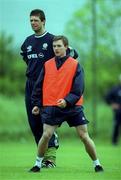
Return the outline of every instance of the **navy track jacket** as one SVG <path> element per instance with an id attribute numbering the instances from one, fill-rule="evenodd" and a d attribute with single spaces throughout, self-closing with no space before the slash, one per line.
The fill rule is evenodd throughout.
<path id="1" fill-rule="evenodd" d="M 67 105 L 71 106 L 75 105 L 75 104 L 80 98 L 83 94 L 84 90 L 84 74 L 83 69 L 80 65 L 79 62 L 75 73 L 75 75 L 73 80 L 73 84 L 70 92 L 64 99 L 67 101 Z M 36 83 L 35 82 L 35 86 L 32 94 L 32 98 L 31 98 L 33 106 L 36 106 L 41 107 L 42 105 L 42 89 L 44 77 L 44 73 L 45 73 L 44 67 L 43 67 L 40 74 L 38 79 Z M 68 54 L 66 57 L 60 58 L 57 57 L 55 58 L 56 62 L 57 69 L 59 69 L 61 67 L 68 57 Z"/>

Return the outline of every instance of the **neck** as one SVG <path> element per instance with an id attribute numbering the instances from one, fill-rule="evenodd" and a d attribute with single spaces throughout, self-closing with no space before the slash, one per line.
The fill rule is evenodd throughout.
<path id="1" fill-rule="evenodd" d="M 64 55 L 66 56 L 55 56 L 56 59 L 66 59 L 70 56 L 68 55 Z"/>
<path id="2" fill-rule="evenodd" d="M 45 33 L 45 28 L 43 28 L 35 32 L 35 35 L 38 36 L 39 36 Z"/>
<path id="3" fill-rule="evenodd" d="M 61 56 L 59 57 L 62 58 L 66 56 L 66 51 L 65 54 L 64 54 Z"/>

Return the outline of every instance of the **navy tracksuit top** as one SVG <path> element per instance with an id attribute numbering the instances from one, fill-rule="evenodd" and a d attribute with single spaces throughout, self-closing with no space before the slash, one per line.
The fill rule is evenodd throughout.
<path id="1" fill-rule="evenodd" d="M 121 107 L 121 84 L 120 84 L 116 86 L 115 85 L 112 89 L 111 87 L 111 90 L 106 94 L 105 99 L 108 104 L 116 103 L 120 105 Z"/>
<path id="2" fill-rule="evenodd" d="M 70 93 L 64 98 L 69 106 L 73 106 L 80 98 L 83 94 L 84 90 L 84 73 L 83 69 L 80 65 L 79 63 L 78 63 L 76 71 L 74 76 L 73 81 L 72 87 Z M 42 88 L 44 77 L 45 71 L 44 67 L 43 67 L 39 76 L 35 84 L 32 95 L 31 99 L 32 101 L 33 106 L 36 106 L 34 105 L 41 107 L 42 105 Z M 69 56 L 68 54 L 67 56 L 60 58 L 56 57 L 55 59 L 56 63 L 57 70 L 58 69 L 62 66 Z"/>

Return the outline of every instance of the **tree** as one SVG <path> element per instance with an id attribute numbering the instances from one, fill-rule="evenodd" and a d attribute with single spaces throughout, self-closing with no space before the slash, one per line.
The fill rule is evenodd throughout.
<path id="1" fill-rule="evenodd" d="M 120 36 L 116 36 L 121 34 L 121 28 L 119 28 L 119 24 L 121 23 L 121 11 L 120 9 L 121 5 L 121 1 L 119 0 L 96 0 L 97 18 L 97 54 L 99 58 L 106 56 L 108 59 L 112 58 L 114 54 L 120 54 L 121 56 L 121 51 L 119 48 L 119 40 L 121 43 L 121 39 Z M 81 55 L 81 60 L 86 60 L 84 59 L 90 58 L 91 49 L 91 45 L 92 41 L 91 42 L 92 32 L 92 24 L 91 26 L 92 21 L 91 0 L 87 0 L 83 7 L 76 11 L 73 16 L 71 20 L 67 23 L 67 25 L 65 29 L 65 33 L 67 34 L 75 48 L 77 48 Z"/>
<path id="2" fill-rule="evenodd" d="M 0 76 L 1 78 L 5 76 L 7 75 L 5 74 L 8 74 L 12 66 L 14 59 L 14 55 L 12 47 L 13 43 L 13 38 L 14 37 L 10 36 L 7 37 L 4 32 L 1 32 L 0 37 Z"/>
<path id="3" fill-rule="evenodd" d="M 20 58 L 19 53 L 18 55 L 17 49 L 13 48 L 14 46 L 13 37 L 9 35 L 8 37 L 5 33 L 6 32 L 1 32 L 0 35 L 0 92 L 4 94 L 11 95 L 19 94 L 20 93 L 24 91 L 24 76 L 25 72 L 24 71 L 25 69 L 24 64 Z"/>
<path id="4" fill-rule="evenodd" d="M 121 13 L 120 9 L 121 5 L 121 0 L 87 0 L 83 7 L 76 11 L 71 20 L 67 24 L 65 32 L 69 38 L 74 47 L 77 49 L 80 54 L 80 60 L 84 67 L 86 74 L 86 97 L 91 97 L 92 101 L 92 110 L 93 128 L 96 133 L 97 107 L 97 98 L 102 97 L 105 93 L 106 89 L 108 89 L 111 84 L 114 84 L 120 72 L 121 62 L 121 52 L 119 44 L 121 40 L 120 36 L 121 28 L 118 28 L 121 21 Z M 112 71 L 112 66 L 113 68 L 113 74 Z"/>
<path id="5" fill-rule="evenodd" d="M 121 31 L 121 26 L 119 26 L 121 23 L 121 13 L 120 9 L 121 5 L 121 1 L 119 0 L 97 0 L 96 3 L 96 38 L 97 36 L 96 45 L 96 62 L 97 74 L 94 76 L 97 76 L 97 83 L 99 95 L 103 96 L 108 88 L 116 82 L 118 78 L 117 78 L 120 72 L 121 62 L 121 51 L 120 47 L 121 37 L 120 35 Z M 93 91 L 90 91 L 91 85 L 92 71 L 91 73 L 92 65 L 92 35 L 93 37 L 92 30 L 92 0 L 87 0 L 85 4 L 80 9 L 76 11 L 71 19 L 67 24 L 65 29 L 65 33 L 70 40 L 71 44 L 77 49 L 80 55 L 80 60 L 83 65 L 87 75 L 89 75 L 85 77 L 86 79 L 86 88 L 87 96 L 92 96 Z"/>

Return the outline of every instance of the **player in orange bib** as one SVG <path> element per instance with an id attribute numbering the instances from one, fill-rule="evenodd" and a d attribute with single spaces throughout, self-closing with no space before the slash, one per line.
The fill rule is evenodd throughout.
<path id="1" fill-rule="evenodd" d="M 53 42 L 53 48 L 55 55 L 55 57 L 45 62 L 44 66 L 36 83 L 34 90 L 32 94 L 32 103 L 34 107 L 32 113 L 35 115 L 41 114 L 42 121 L 43 125 L 43 133 L 38 145 L 38 151 L 36 161 L 34 166 L 30 170 L 30 172 L 40 172 L 41 167 L 43 158 L 45 153 L 48 146 L 48 143 L 54 131 L 66 120 L 70 127 L 75 127 L 76 131 L 79 136 L 85 147 L 86 151 L 92 160 L 94 166 L 95 172 L 102 172 L 103 169 L 97 157 L 95 146 L 93 140 L 89 136 L 87 128 L 87 123 L 89 122 L 86 118 L 83 111 L 83 101 L 84 83 L 84 79 L 83 70 L 78 61 L 68 55 L 66 55 L 66 51 L 68 47 L 68 39 L 64 36 L 55 36 Z"/>

